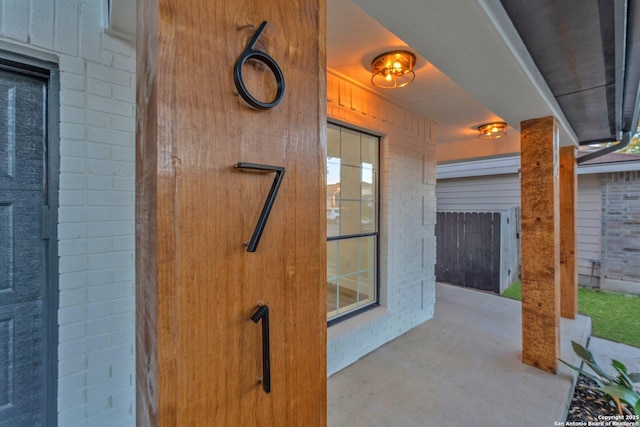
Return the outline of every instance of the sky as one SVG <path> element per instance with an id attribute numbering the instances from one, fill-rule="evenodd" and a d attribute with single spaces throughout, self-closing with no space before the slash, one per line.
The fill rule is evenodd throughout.
<path id="1" fill-rule="evenodd" d="M 329 157 L 327 167 L 327 184 L 335 184 L 340 182 L 340 158 L 333 158 Z M 362 177 L 362 181 L 371 184 L 373 181 L 373 169 L 372 164 L 368 163 L 361 163 Z"/>

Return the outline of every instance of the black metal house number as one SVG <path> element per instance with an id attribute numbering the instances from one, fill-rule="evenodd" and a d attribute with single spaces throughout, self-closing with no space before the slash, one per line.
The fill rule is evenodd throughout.
<path id="1" fill-rule="evenodd" d="M 261 36 L 267 24 L 265 20 L 260 26 L 243 52 L 235 64 L 233 73 L 235 85 L 240 95 L 245 102 L 252 107 L 259 110 L 264 110 L 272 108 L 279 104 L 284 97 L 285 89 L 285 83 L 284 76 L 280 68 L 273 58 L 267 54 L 253 49 L 256 43 Z M 242 72 L 242 68 L 245 62 L 250 59 L 256 60 L 263 63 L 270 69 L 274 76 L 277 84 L 277 89 L 274 99 L 270 102 L 264 102 L 260 101 L 250 94 L 244 83 Z"/>
<path id="2" fill-rule="evenodd" d="M 276 175 L 264 205 L 257 223 L 250 241 L 247 244 L 247 252 L 255 252 L 257 248 L 272 208 L 285 173 L 285 167 L 266 165 L 242 162 L 238 162 L 234 167 L 241 170 L 248 170 L 268 172 L 276 172 Z"/>

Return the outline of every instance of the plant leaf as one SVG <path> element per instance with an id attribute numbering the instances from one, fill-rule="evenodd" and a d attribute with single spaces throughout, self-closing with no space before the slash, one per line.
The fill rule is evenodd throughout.
<path id="1" fill-rule="evenodd" d="M 602 380 L 591 373 L 589 372 L 584 371 L 584 370 L 570 364 L 561 359 L 558 360 L 579 373 L 592 380 L 598 385 L 598 389 L 604 386 L 604 384 Z"/>
<path id="2" fill-rule="evenodd" d="M 592 353 L 584 347 L 578 343 L 572 340 L 572 346 L 575 352 L 579 357 L 583 359 L 586 364 L 598 375 L 607 382 L 614 382 L 615 378 L 611 376 L 598 365 L 594 358 Z"/>
<path id="3" fill-rule="evenodd" d="M 619 373 L 618 377 L 616 381 L 617 383 L 622 385 L 631 390 L 633 390 L 634 386 L 632 381 L 625 372 L 616 368 Z"/>
<path id="4" fill-rule="evenodd" d="M 621 362 L 617 360 L 613 359 L 612 360 L 612 365 L 617 371 L 627 373 L 627 370 L 625 365 Z"/>
<path id="5" fill-rule="evenodd" d="M 640 372 L 635 372 L 633 373 L 629 373 L 628 375 L 632 382 L 636 383 L 640 383 Z"/>
<path id="6" fill-rule="evenodd" d="M 639 400 L 634 407 L 634 411 L 636 415 L 639 415 L 640 413 L 640 400 Z"/>
<path id="7" fill-rule="evenodd" d="M 633 407 L 635 407 L 640 401 L 640 393 L 636 392 L 618 384 L 609 384 L 599 388 L 604 392 L 604 393 L 614 398 L 617 398 L 623 400 Z"/>
<path id="8" fill-rule="evenodd" d="M 622 363 L 614 359 L 612 361 L 612 365 L 619 375 L 616 381 L 617 383 L 622 385 L 631 390 L 635 389 L 634 388 L 633 381 L 628 377 L 626 366 Z"/>
<path id="9" fill-rule="evenodd" d="M 595 362 L 594 358 L 592 353 L 584 347 L 578 343 L 574 341 L 570 341 L 572 342 L 572 347 L 575 353 L 581 358 L 585 361 Z"/>

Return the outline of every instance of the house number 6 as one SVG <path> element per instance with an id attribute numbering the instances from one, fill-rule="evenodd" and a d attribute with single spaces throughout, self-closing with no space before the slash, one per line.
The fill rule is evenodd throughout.
<path id="1" fill-rule="evenodd" d="M 240 95 L 247 104 L 256 109 L 263 110 L 272 108 L 280 103 L 285 93 L 285 82 L 283 74 L 280 68 L 273 58 L 267 54 L 253 49 L 256 43 L 262 34 L 268 22 L 264 21 L 256 32 L 238 60 L 236 61 L 233 72 L 235 85 Z M 244 64 L 249 59 L 256 60 L 265 64 L 270 69 L 274 76 L 277 84 L 277 90 L 274 99 L 270 102 L 261 102 L 250 94 L 244 83 L 242 72 L 242 68 Z"/>

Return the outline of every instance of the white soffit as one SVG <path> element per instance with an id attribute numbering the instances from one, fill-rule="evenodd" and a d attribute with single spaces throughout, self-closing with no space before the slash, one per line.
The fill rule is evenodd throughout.
<path id="1" fill-rule="evenodd" d="M 136 18 L 136 0 L 111 0 L 109 6 L 109 26 L 108 30 L 115 36 L 133 42 L 136 38 L 136 29 L 137 25 Z"/>
<path id="2" fill-rule="evenodd" d="M 363 9 L 437 67 L 464 90 L 519 131 L 520 121 L 553 115 L 559 122 L 560 146 L 578 145 L 578 139 L 530 56 L 503 8 L 498 0 L 353 0 Z"/>

